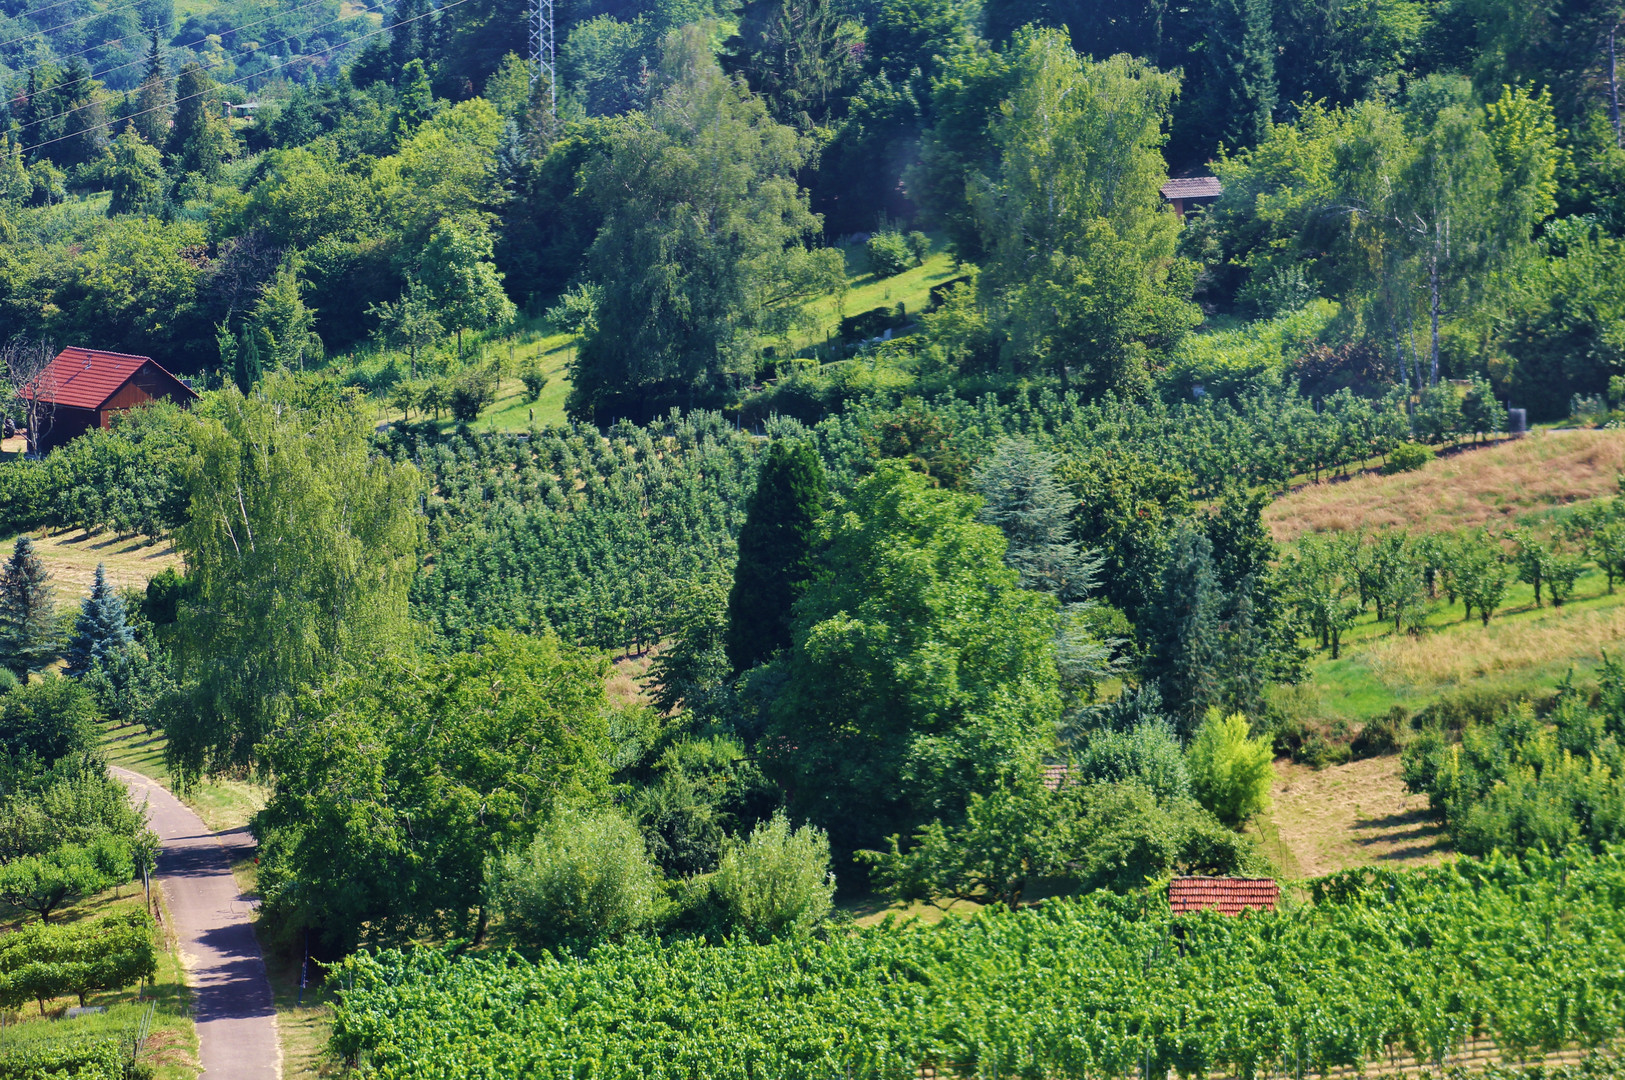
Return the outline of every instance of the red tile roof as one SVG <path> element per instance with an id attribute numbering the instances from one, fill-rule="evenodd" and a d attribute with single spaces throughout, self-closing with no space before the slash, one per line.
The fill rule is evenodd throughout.
<path id="1" fill-rule="evenodd" d="M 143 365 L 151 364 L 169 378 L 178 380 L 149 357 L 98 350 L 69 347 L 58 354 L 33 382 L 20 391 L 21 396 L 33 397 L 37 387 L 39 398 L 60 405 L 88 409 L 98 409 L 121 388 Z"/>
<path id="2" fill-rule="evenodd" d="M 1071 772 L 1071 766 L 1064 764 L 1043 765 L 1041 776 L 1042 782 L 1047 789 L 1054 791 L 1060 788 Z"/>
<path id="3" fill-rule="evenodd" d="M 1172 879 L 1169 886 L 1169 902 L 1174 914 L 1200 910 L 1213 910 L 1226 915 L 1238 915 L 1245 909 L 1275 911 L 1279 890 L 1277 882 L 1271 879 L 1253 879 L 1185 877 Z"/>
<path id="4" fill-rule="evenodd" d="M 1217 178 L 1209 176 L 1171 179 L 1161 187 L 1161 194 L 1169 200 L 1189 198 L 1216 197 L 1222 193 L 1222 185 Z"/>

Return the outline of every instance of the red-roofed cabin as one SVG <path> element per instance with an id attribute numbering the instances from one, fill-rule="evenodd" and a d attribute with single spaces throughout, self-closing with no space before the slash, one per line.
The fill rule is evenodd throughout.
<path id="1" fill-rule="evenodd" d="M 151 401 L 168 400 L 185 405 L 199 396 L 188 386 L 149 357 L 98 350 L 67 348 L 55 357 L 33 381 L 19 391 L 20 396 L 43 403 L 41 432 L 29 431 L 29 449 L 36 453 L 44 454 L 95 427 L 107 428 L 114 414 Z"/>
<path id="2" fill-rule="evenodd" d="M 1183 220 L 1189 207 L 1209 204 L 1222 194 L 1222 185 L 1217 178 L 1209 176 L 1171 179 L 1161 187 L 1161 193 L 1169 201 L 1178 217 Z"/>
<path id="3" fill-rule="evenodd" d="M 1244 910 L 1275 911 L 1280 889 L 1273 879 L 1251 879 L 1196 877 L 1173 878 L 1169 886 L 1169 903 L 1174 914 L 1203 910 L 1213 910 L 1225 915 L 1238 915 Z"/>

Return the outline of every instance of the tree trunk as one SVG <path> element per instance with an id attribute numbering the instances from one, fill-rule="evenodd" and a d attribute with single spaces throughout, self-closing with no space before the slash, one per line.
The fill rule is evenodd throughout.
<path id="1" fill-rule="evenodd" d="M 1439 367 L 1440 327 L 1441 306 L 1437 242 L 1436 236 L 1434 255 L 1430 262 L 1430 309 L 1431 337 L 1429 386 L 1436 386 L 1438 381 Z"/>

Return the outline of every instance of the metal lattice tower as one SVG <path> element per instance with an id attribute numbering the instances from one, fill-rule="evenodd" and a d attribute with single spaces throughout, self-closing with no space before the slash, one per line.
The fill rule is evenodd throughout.
<path id="1" fill-rule="evenodd" d="M 548 77 L 549 115 L 556 117 L 556 88 L 554 10 L 554 0 L 532 0 L 529 37 L 531 74 L 532 84 L 544 74 Z"/>

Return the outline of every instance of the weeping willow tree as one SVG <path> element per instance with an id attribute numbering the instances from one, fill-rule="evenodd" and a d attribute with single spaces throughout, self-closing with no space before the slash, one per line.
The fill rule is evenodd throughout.
<path id="1" fill-rule="evenodd" d="M 173 637 L 183 692 L 167 726 L 172 764 L 183 776 L 244 771 L 256 766 L 256 747 L 285 720 L 294 694 L 329 675 L 388 653 L 404 643 L 409 631 L 407 595 L 424 531 L 416 503 L 422 486 L 417 469 L 371 453 L 369 420 L 349 401 L 275 375 L 251 398 L 228 388 L 201 406 L 194 420 L 193 455 L 186 479 L 191 514 L 173 538 L 188 570 Z"/>

